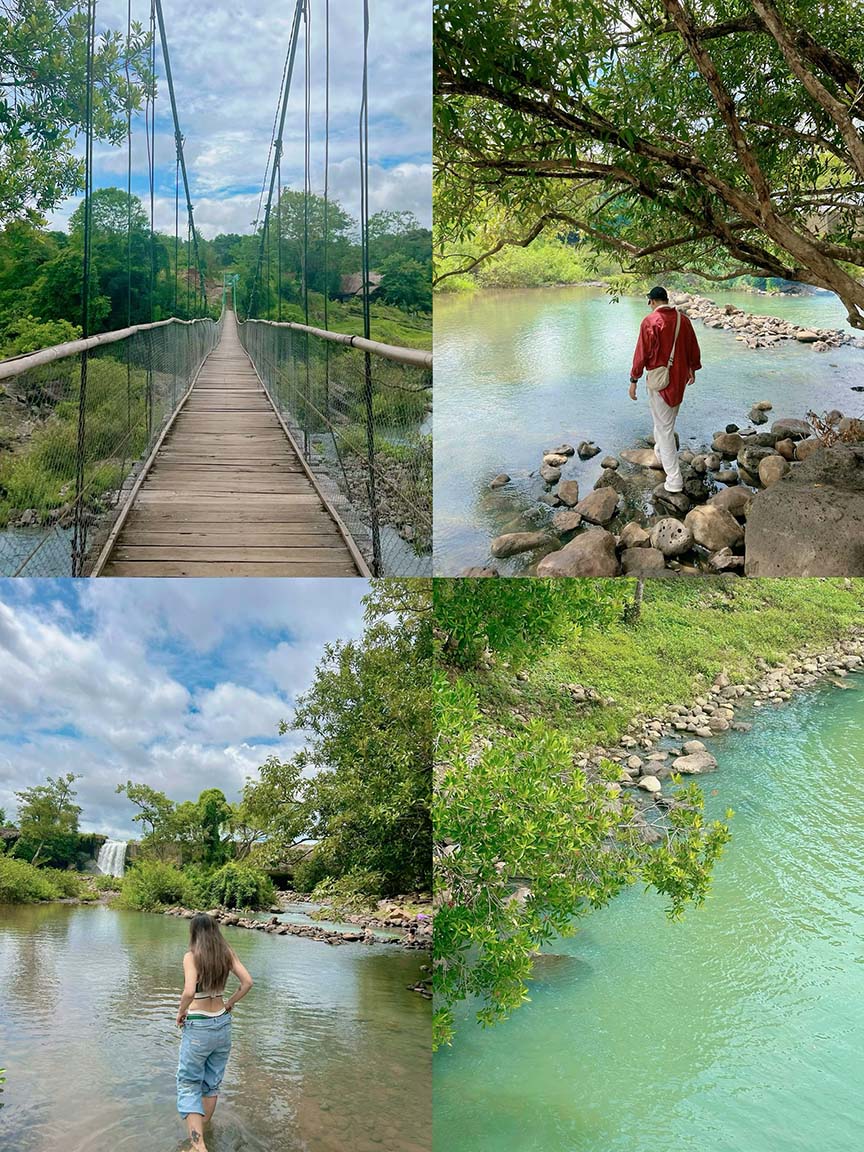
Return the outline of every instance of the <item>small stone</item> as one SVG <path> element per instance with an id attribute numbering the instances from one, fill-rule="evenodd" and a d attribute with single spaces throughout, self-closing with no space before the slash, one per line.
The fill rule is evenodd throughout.
<path id="1" fill-rule="evenodd" d="M 566 464 L 568 457 L 555 453 L 546 453 L 543 458 L 543 463 L 554 468 L 561 468 Z"/>
<path id="2" fill-rule="evenodd" d="M 658 778 L 654 775 L 647 775 L 639 778 L 638 785 L 639 788 L 654 795 L 662 792 L 662 786 Z"/>
<path id="3" fill-rule="evenodd" d="M 767 457 L 760 461 L 758 472 L 761 483 L 767 488 L 778 481 L 789 472 L 790 466 L 789 462 L 778 454 Z"/>
<path id="4" fill-rule="evenodd" d="M 618 459 L 612 456 L 605 456 L 601 462 L 602 468 L 616 469 L 619 467 L 619 463 Z"/>
<path id="5" fill-rule="evenodd" d="M 626 549 L 645 547 L 650 546 L 650 534 L 638 521 L 629 521 L 621 531 L 619 538 L 620 544 Z"/>
<path id="6" fill-rule="evenodd" d="M 575 450 L 570 444 L 564 444 L 550 450 L 547 454 L 567 457 L 571 457 L 575 454 Z"/>
<path id="7" fill-rule="evenodd" d="M 574 479 L 567 479 L 560 482 L 557 491 L 558 497 L 562 504 L 572 508 L 579 503 L 579 483 Z"/>
<path id="8" fill-rule="evenodd" d="M 556 467 L 552 467 L 544 463 L 539 470 L 540 477 L 548 484 L 553 485 L 559 481 L 561 474 L 561 469 Z"/>
<path id="9" fill-rule="evenodd" d="M 496 489 L 502 487 L 511 481 L 511 477 L 505 473 L 501 473 L 492 480 L 489 485 L 490 489 Z"/>
<path id="10" fill-rule="evenodd" d="M 672 764 L 672 771 L 681 774 L 697 774 L 717 768 L 717 759 L 710 753 L 703 750 L 676 758 Z"/>

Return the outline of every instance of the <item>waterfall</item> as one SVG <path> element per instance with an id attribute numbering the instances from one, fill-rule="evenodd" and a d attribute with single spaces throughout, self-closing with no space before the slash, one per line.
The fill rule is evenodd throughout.
<path id="1" fill-rule="evenodd" d="M 125 872 L 125 860 L 127 845 L 127 841 L 118 841 L 109 839 L 101 847 L 97 860 L 97 867 L 102 874 L 118 877 L 123 877 Z"/>

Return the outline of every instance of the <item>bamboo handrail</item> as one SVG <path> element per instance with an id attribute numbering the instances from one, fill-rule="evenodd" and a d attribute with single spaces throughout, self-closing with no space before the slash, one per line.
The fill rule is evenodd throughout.
<path id="1" fill-rule="evenodd" d="M 287 328 L 311 334 L 334 343 L 338 343 L 372 353 L 395 362 L 411 366 L 431 369 L 433 365 L 433 352 L 382 343 L 346 333 L 339 333 L 306 325 L 296 322 L 276 322 L 268 320 L 248 319 L 240 324 L 267 324 L 274 327 Z"/>

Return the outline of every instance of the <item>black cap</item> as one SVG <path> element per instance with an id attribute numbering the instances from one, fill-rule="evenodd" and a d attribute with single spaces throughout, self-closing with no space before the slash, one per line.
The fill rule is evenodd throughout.
<path id="1" fill-rule="evenodd" d="M 648 299 L 666 302 L 668 301 L 668 294 L 665 288 L 661 286 L 655 286 L 648 292 Z"/>

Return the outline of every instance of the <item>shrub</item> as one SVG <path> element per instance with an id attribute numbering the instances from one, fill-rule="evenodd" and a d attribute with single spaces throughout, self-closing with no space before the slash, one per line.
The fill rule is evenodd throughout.
<path id="1" fill-rule="evenodd" d="M 75 871 L 51 868 L 40 869 L 41 874 L 49 880 L 63 897 L 80 897 L 82 888 L 82 877 Z"/>
<path id="2" fill-rule="evenodd" d="M 134 865 L 125 876 L 120 896 L 116 902 L 119 906 L 142 911 L 153 911 L 169 905 L 187 903 L 190 887 L 185 874 L 173 865 L 157 861 L 141 860 Z"/>
<path id="3" fill-rule="evenodd" d="M 0 858 L 0 904 L 15 903 L 30 903 L 58 899 L 61 893 L 48 870 L 44 872 L 25 861 L 5 856 Z"/>
<path id="4" fill-rule="evenodd" d="M 123 886 L 123 879 L 118 877 L 108 875 L 94 874 L 89 877 L 89 881 L 93 889 L 97 892 L 114 891 L 114 892 L 121 891 Z"/>
<path id="5" fill-rule="evenodd" d="M 262 872 L 231 861 L 218 870 L 210 877 L 209 888 L 210 901 L 217 903 L 229 908 L 256 908 L 269 907 L 275 899 L 275 891 L 269 877 Z"/>

